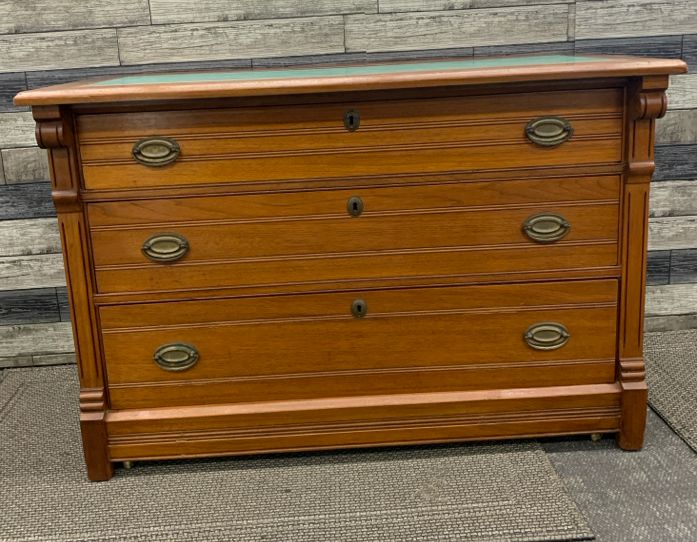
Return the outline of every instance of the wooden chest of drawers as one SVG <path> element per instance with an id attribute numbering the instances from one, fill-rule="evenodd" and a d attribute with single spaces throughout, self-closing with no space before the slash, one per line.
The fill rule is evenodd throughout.
<path id="1" fill-rule="evenodd" d="M 617 433 L 619 445 L 628 450 L 642 447 L 646 408 L 642 336 L 648 188 L 653 168 L 654 119 L 665 114 L 668 75 L 686 70 L 681 61 L 620 57 L 532 56 L 528 57 L 268 71 L 131 76 L 68 84 L 21 93 L 15 102 L 33 106 L 39 144 L 49 149 L 54 197 L 59 216 L 79 364 L 81 425 L 89 478 L 108 480 L 117 461 L 279 451 L 588 433 Z"/>

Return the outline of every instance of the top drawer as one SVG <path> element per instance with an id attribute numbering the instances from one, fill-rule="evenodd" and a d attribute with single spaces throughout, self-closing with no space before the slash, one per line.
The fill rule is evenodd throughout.
<path id="1" fill-rule="evenodd" d="M 438 173 L 570 165 L 615 164 L 621 160 L 623 94 L 620 88 L 497 95 L 259 107 L 82 115 L 77 119 L 85 188 L 106 189 L 231 182 L 236 183 Z M 539 137 L 571 134 L 569 139 L 552 146 L 533 142 L 525 130 L 530 123 L 545 119 L 536 129 Z M 143 164 L 134 158 L 134 147 L 145 140 L 164 138 L 174 150 L 146 141 L 145 152 L 158 164 Z M 569 126 L 557 124 L 559 116 Z"/>

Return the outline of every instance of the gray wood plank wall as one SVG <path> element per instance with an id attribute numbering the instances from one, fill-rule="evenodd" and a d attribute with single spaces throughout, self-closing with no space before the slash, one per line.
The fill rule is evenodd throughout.
<path id="1" fill-rule="evenodd" d="M 473 56 L 538 52 L 633 54 L 682 58 L 697 69 L 697 0 L 271 0 L 262 2 L 254 0 L 123 0 L 117 3 L 104 0 L 4 0 L 0 28 L 0 346 L 0 367 L 64 363 L 74 361 L 64 276 L 49 185 L 46 154 L 35 146 L 33 121 L 29 110 L 12 105 L 12 97 L 20 90 L 100 75 L 188 68 L 230 68 L 458 56 Z M 673 77 L 668 115 L 658 123 L 655 181 L 652 194 L 648 280 L 647 329 L 697 327 L 697 74 Z"/>

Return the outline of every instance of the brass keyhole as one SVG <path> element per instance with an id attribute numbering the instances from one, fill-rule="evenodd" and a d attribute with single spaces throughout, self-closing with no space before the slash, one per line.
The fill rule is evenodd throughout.
<path id="1" fill-rule="evenodd" d="M 359 128 L 360 124 L 360 114 L 355 110 L 348 110 L 344 115 L 344 122 L 345 128 L 349 131 L 355 131 Z"/>
<path id="2" fill-rule="evenodd" d="M 365 316 L 367 312 L 367 303 L 362 299 L 357 299 L 352 302 L 351 311 L 354 317 L 361 318 Z"/>
<path id="3" fill-rule="evenodd" d="M 347 204 L 347 210 L 350 215 L 354 217 L 357 217 L 361 215 L 364 209 L 364 204 L 361 198 L 357 196 L 353 196 L 348 199 Z"/>

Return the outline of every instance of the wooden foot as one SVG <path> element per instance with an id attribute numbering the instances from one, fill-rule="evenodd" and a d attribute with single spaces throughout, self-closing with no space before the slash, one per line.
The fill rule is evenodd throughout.
<path id="1" fill-rule="evenodd" d="M 622 384 L 623 389 L 622 398 L 622 411 L 621 430 L 617 437 L 617 442 L 620 448 L 630 451 L 640 450 L 643 446 L 646 421 L 647 405 L 648 394 L 646 384 L 643 382 L 627 382 Z"/>
<path id="2" fill-rule="evenodd" d="M 82 413 L 81 418 L 81 429 L 84 454 L 87 468 L 88 478 L 92 481 L 105 481 L 110 479 L 114 473 L 114 468 L 112 463 L 109 459 L 107 449 L 107 437 L 105 424 L 103 418 L 103 413 Z"/>

